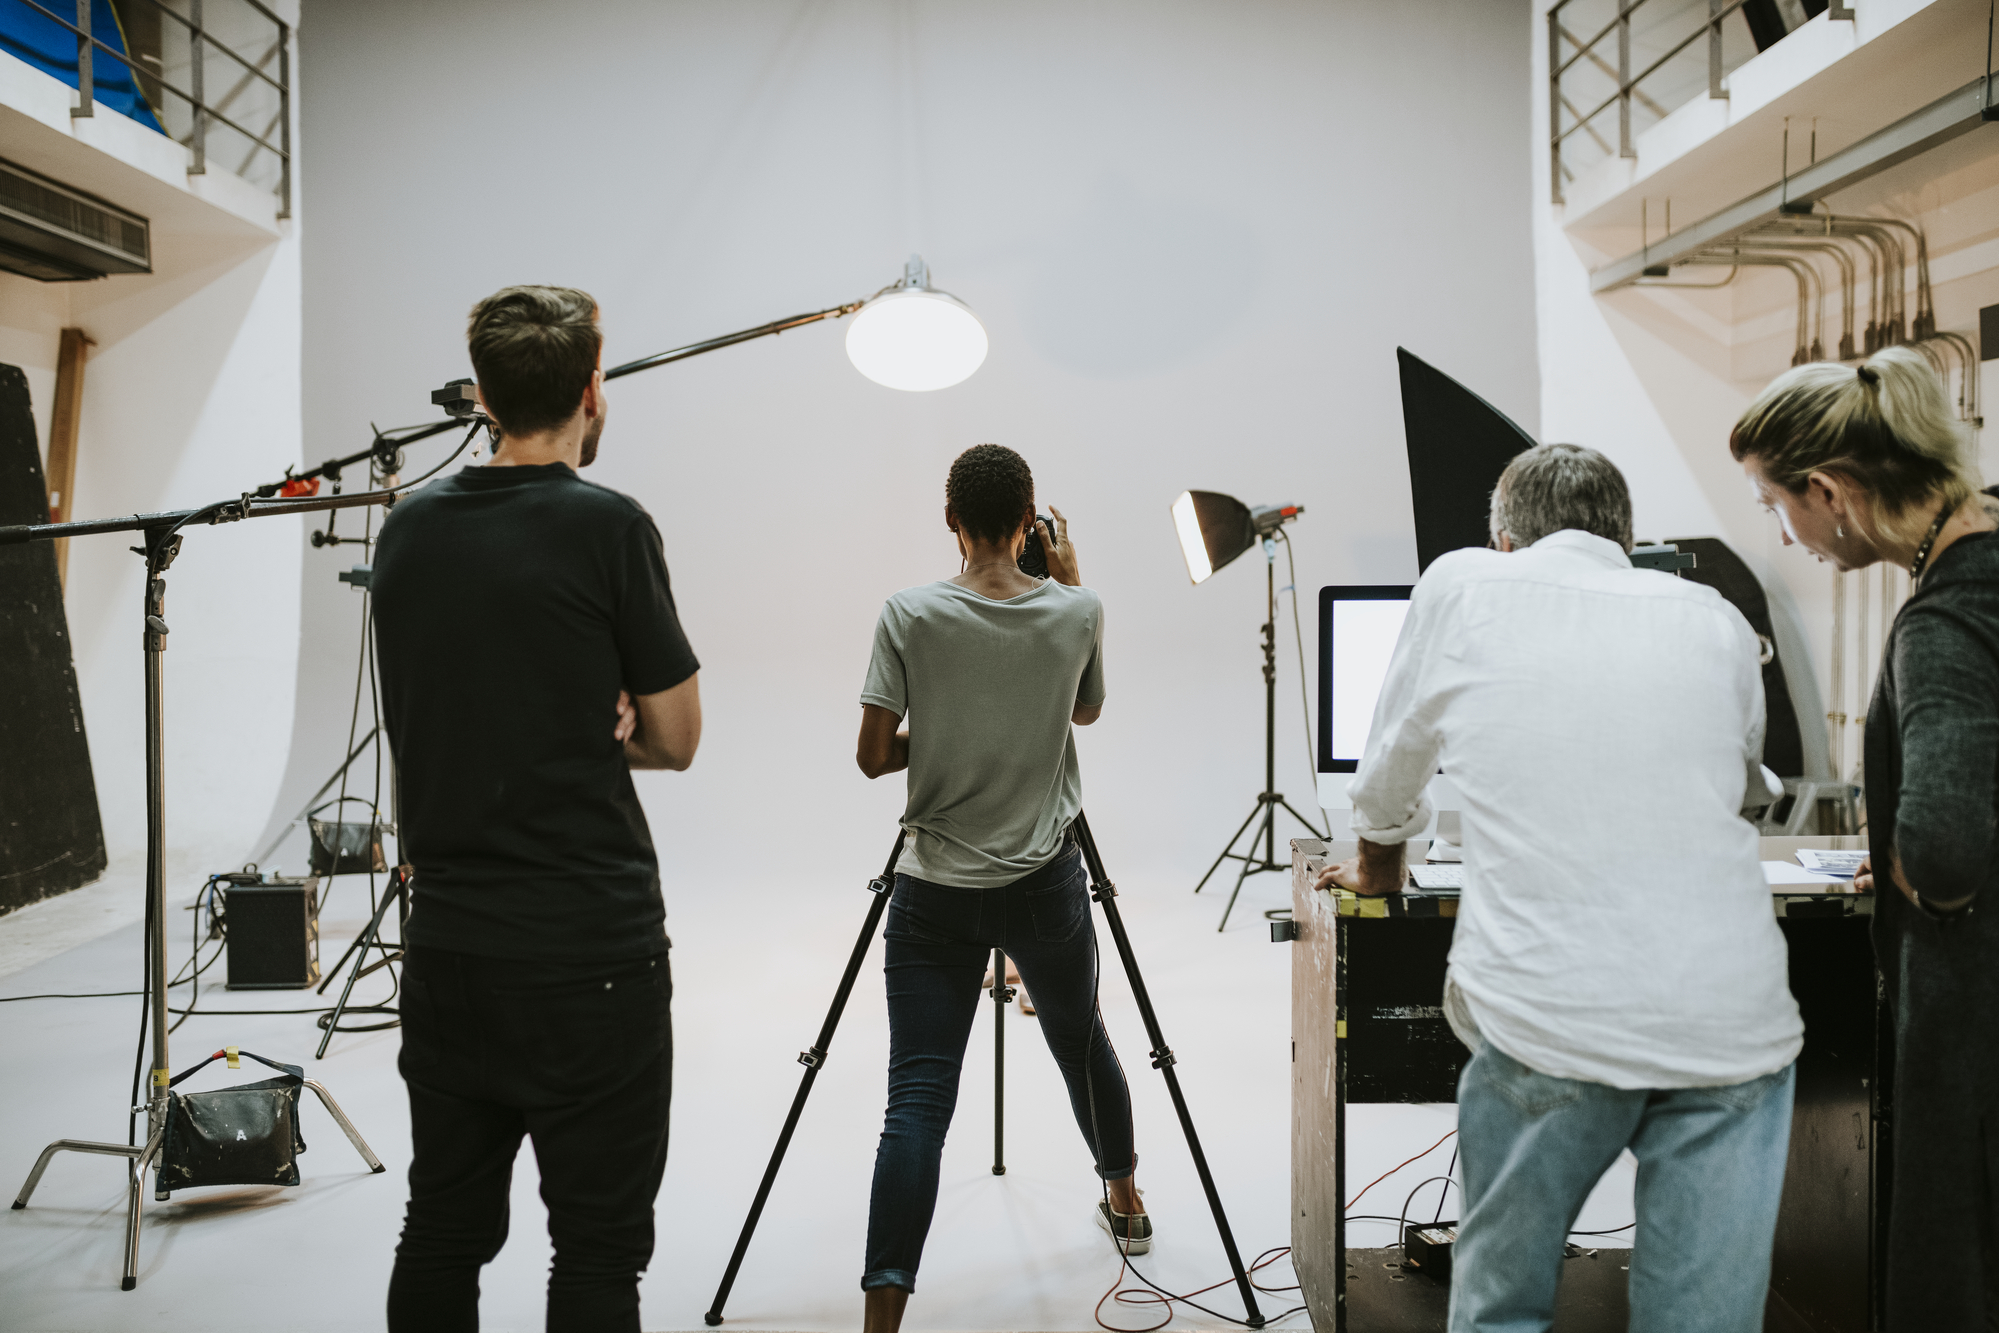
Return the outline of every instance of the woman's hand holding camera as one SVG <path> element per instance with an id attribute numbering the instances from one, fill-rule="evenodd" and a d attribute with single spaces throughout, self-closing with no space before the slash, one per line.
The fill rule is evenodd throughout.
<path id="1" fill-rule="evenodd" d="M 1050 506 L 1056 529 L 1051 533 L 1048 523 L 1037 519 L 1035 525 L 1050 578 L 1057 582 L 1070 586 L 1081 586 L 1079 564 L 1074 547 L 1067 535 L 1067 522 L 1058 507 Z"/>

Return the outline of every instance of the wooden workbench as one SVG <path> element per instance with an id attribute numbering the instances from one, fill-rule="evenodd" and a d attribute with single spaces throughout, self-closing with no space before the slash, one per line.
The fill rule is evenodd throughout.
<path id="1" fill-rule="evenodd" d="M 1445 1284 L 1397 1266 L 1398 1251 L 1346 1249 L 1344 1219 L 1346 1106 L 1351 1102 L 1451 1103 L 1467 1055 L 1441 1012 L 1443 979 L 1458 903 L 1457 892 L 1414 890 L 1380 899 L 1312 889 L 1322 867 L 1354 854 L 1356 844 L 1299 839 L 1292 842 L 1293 914 L 1292 1258 L 1317 1333 L 1401 1333 L 1444 1329 Z M 1881 1294 L 1874 1255 L 1885 1225 L 1889 1152 L 1885 1090 L 1892 1086 L 1892 1036 L 1866 936 L 1874 902 L 1842 886 L 1773 886 L 1772 903 L 1790 949 L 1790 982 L 1805 1019 L 1790 1154 L 1775 1246 L 1767 1329 L 1798 1333 L 1862 1333 L 1878 1324 Z M 1604 1249 L 1592 1260 L 1572 1259 L 1564 1270 L 1556 1333 L 1625 1329 L 1624 1251 Z M 1763 839 L 1762 860 L 1787 862 L 1800 847 L 1861 848 L 1864 839 L 1822 838 Z M 1411 843 L 1411 859 L 1421 859 L 1425 844 Z"/>

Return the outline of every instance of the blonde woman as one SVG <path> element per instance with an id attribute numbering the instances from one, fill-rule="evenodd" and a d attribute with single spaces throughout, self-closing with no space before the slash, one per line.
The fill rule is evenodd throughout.
<path id="1" fill-rule="evenodd" d="M 1785 545 L 1799 545 L 1844 571 L 1886 562 L 1910 571 L 1913 592 L 1894 622 L 1864 730 L 1866 796 L 1873 857 L 1857 884 L 1878 889 L 1872 937 L 1896 1024 L 1892 1185 L 1886 1264 L 1888 1328 L 1895 1332 L 1986 1328 L 1999 1314 L 1992 1254 L 1999 1229 L 1999 951 L 1999 837 L 1994 837 L 1999 765 L 1999 547 L 1966 434 L 1951 414 L 1941 381 L 1916 351 L 1893 347 L 1856 368 L 1822 362 L 1799 367 L 1776 379 L 1737 423 L 1729 443 L 1761 502 L 1780 519 Z"/>

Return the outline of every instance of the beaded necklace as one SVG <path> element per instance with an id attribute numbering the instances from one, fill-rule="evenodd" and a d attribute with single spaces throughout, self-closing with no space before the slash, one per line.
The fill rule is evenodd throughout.
<path id="1" fill-rule="evenodd" d="M 1947 505 L 1940 510 L 1915 554 L 1910 566 L 1910 574 L 1912 582 L 1919 581 L 1927 565 L 1932 548 L 1942 529 L 1958 506 Z"/>

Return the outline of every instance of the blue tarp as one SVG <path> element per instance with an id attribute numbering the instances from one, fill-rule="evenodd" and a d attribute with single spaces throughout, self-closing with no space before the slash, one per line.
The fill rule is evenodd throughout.
<path id="1" fill-rule="evenodd" d="M 76 34 L 21 0 L 0 0 L 0 49 L 77 88 L 79 81 Z M 154 110 L 136 86 L 128 67 L 99 49 L 92 54 L 94 101 L 164 134 Z M 127 53 L 123 33 L 110 0 L 92 0 L 93 38 L 115 52 Z M 74 13 L 73 5 L 61 0 L 41 0 L 45 7 L 61 13 Z"/>

